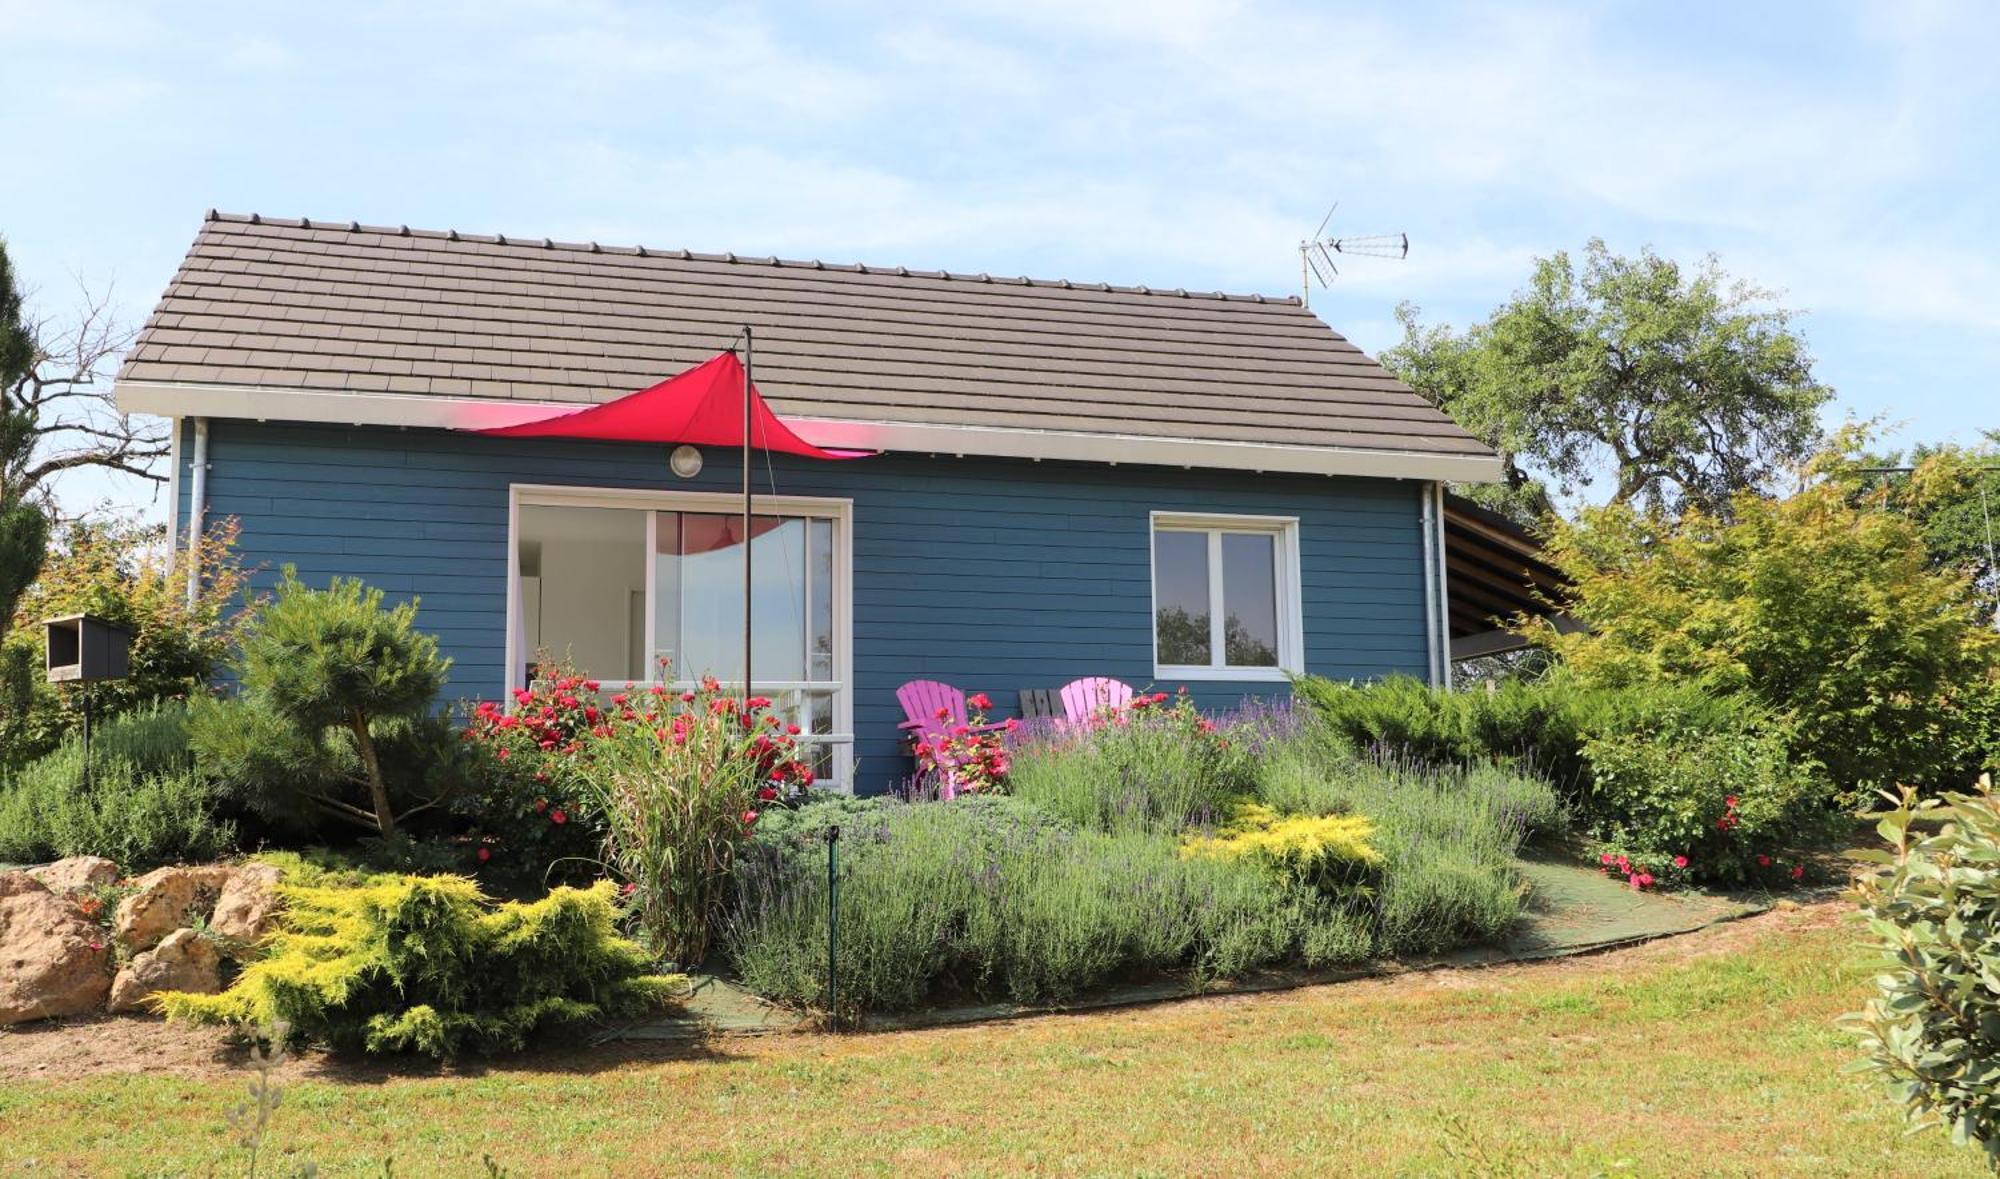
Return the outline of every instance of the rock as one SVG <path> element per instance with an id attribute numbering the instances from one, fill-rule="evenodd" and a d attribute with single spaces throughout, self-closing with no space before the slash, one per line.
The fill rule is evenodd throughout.
<path id="1" fill-rule="evenodd" d="M 36 868 L 29 869 L 28 873 L 53 892 L 66 893 L 114 883 L 118 877 L 118 870 L 114 861 L 96 856 L 74 856 Z"/>
<path id="2" fill-rule="evenodd" d="M 254 862 L 239 865 L 233 869 L 218 898 L 209 926 L 215 935 L 228 942 L 252 945 L 262 940 L 268 932 L 280 904 L 276 889 L 280 874 L 274 866 Z"/>
<path id="3" fill-rule="evenodd" d="M 145 999 L 159 991 L 176 991 L 211 994 L 220 990 L 220 955 L 213 942 L 190 929 L 180 928 L 166 935 L 154 949 L 137 955 L 117 975 L 110 988 L 109 1011 L 122 1012 L 143 1009 Z"/>
<path id="4" fill-rule="evenodd" d="M 102 929 L 83 917 L 75 906 L 23 871 L 0 873 L 0 1026 L 31 1020 L 92 1012 L 102 1004 L 110 987 L 109 954 Z"/>
<path id="5" fill-rule="evenodd" d="M 160 868 L 133 881 L 136 891 L 120 902 L 115 915 L 114 932 L 120 942 L 135 952 L 150 949 L 169 933 L 185 925 L 191 915 L 206 912 L 207 903 L 227 881 L 230 870 L 221 864 L 190 867 L 177 866 Z"/>

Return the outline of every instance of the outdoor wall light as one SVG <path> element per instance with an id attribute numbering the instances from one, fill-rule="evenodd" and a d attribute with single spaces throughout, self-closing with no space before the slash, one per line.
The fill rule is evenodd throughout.
<path id="1" fill-rule="evenodd" d="M 683 444 L 675 448 L 671 453 L 669 461 L 670 468 L 675 475 L 683 479 L 690 479 L 699 474 L 703 467 L 703 458 L 700 450 L 695 446 Z"/>

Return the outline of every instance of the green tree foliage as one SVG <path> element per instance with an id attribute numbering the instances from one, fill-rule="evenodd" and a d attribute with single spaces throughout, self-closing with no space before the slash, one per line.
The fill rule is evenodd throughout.
<path id="1" fill-rule="evenodd" d="M 12 621 L 22 594 L 40 571 L 49 538 L 49 520 L 42 505 L 28 498 L 20 474 L 32 458 L 37 438 L 33 416 L 0 397 L 0 625 Z M 23 303 L 4 244 L 0 241 L 0 390 L 11 389 L 27 378 L 35 367 L 36 349 L 32 331 L 23 318 Z"/>
<path id="2" fill-rule="evenodd" d="M 1915 1122 L 1947 1127 L 1956 1143 L 1984 1148 L 1989 1164 L 2000 1171 L 2000 989 L 1994 982 L 2000 975 L 2000 803 L 1987 780 L 1976 794 L 1950 797 L 1951 819 L 1936 833 L 1925 837 L 1912 822 L 1927 809 L 1905 791 L 1899 808 L 1881 821 L 1880 832 L 1893 851 L 1875 854 L 1884 866 L 1858 883 L 1856 896 L 1876 943 L 1876 996 L 1843 1022 L 1860 1036 L 1866 1056 L 1862 1067 L 1890 1085 Z"/>
<path id="3" fill-rule="evenodd" d="M 335 578 L 325 591 L 308 587 L 288 565 L 274 596 L 242 636 L 238 672 L 244 691 L 237 700 L 211 703 L 197 710 L 193 732 L 201 760 L 248 794 L 251 807 L 269 814 L 311 808 L 361 826 L 385 838 L 395 836 L 398 820 L 434 804 L 441 790 L 399 813 L 398 802 L 425 785 L 438 785 L 432 772 L 453 742 L 444 720 L 430 716 L 431 705 L 445 683 L 450 660 L 439 655 L 435 638 L 415 630 L 415 600 L 385 610 L 382 593 L 355 580 Z M 385 770 L 385 747 L 399 751 L 395 770 Z M 364 807 L 342 796 L 359 789 Z"/>
<path id="4" fill-rule="evenodd" d="M 1970 780 L 1988 755 L 2000 638 L 1983 625 L 1966 575 L 1935 568 L 1917 525 L 1906 516 L 1856 507 L 1836 480 L 1818 480 L 1787 500 L 1771 500 L 1745 492 L 1734 497 L 1728 519 L 1693 510 L 1677 520 L 1619 505 L 1590 510 L 1553 532 L 1548 554 L 1575 586 L 1569 612 L 1589 625 L 1588 632 L 1564 635 L 1534 623 L 1529 633 L 1563 657 L 1570 672 L 1585 684 L 1611 687 L 1682 680 L 1716 696 L 1743 692 L 1771 710 L 1793 731 L 1794 755 L 1822 764 L 1839 787 L 1857 794 L 1903 781 L 1947 788 Z"/>
<path id="5" fill-rule="evenodd" d="M 44 639 L 41 618 L 85 612 L 100 616 L 133 632 L 130 677 L 90 687 L 95 716 L 104 719 L 162 701 L 202 694 L 214 669 L 228 653 L 251 610 L 241 601 L 246 575 L 234 551 L 238 529 L 235 521 L 218 522 L 199 543 L 202 578 L 193 602 L 187 598 L 186 552 L 167 550 L 163 528 L 116 520 L 76 522 L 63 531 L 48 554 L 42 574 L 24 593 L 12 629 L 0 638 L 0 768 L 20 765 L 51 750 L 79 724 L 81 695 L 74 687 L 53 688 L 43 678 Z"/>
<path id="6" fill-rule="evenodd" d="M 1995 563 L 2000 547 L 2000 431 L 1988 431 L 1981 445 L 1919 444 L 1907 452 L 1863 453 L 1826 464 L 1826 475 L 1845 484 L 1852 502 L 1906 515 L 1916 524 L 1935 566 L 1967 572 L 1982 597 L 1987 615 L 2000 621 L 2000 564 Z M 1857 428 L 1845 437 L 1857 453 L 1865 440 Z"/>
<path id="7" fill-rule="evenodd" d="M 1500 451 L 1509 466 L 1506 483 L 1472 492 L 1498 510 L 1529 521 L 1549 513 L 1548 480 L 1563 495 L 1575 494 L 1609 468 L 1613 502 L 1727 512 L 1735 491 L 1761 485 L 1775 473 L 1806 457 L 1818 439 L 1816 412 L 1832 391 L 1812 377 L 1812 359 L 1786 310 L 1770 306 L 1770 293 L 1729 279 L 1712 256 L 1691 272 L 1648 250 L 1633 258 L 1612 255 L 1601 240 L 1591 240 L 1578 267 L 1565 251 L 1537 261 L 1529 286 L 1468 332 L 1421 325 L 1414 306 L 1399 308 L 1406 338 L 1381 356 L 1386 366 Z"/>

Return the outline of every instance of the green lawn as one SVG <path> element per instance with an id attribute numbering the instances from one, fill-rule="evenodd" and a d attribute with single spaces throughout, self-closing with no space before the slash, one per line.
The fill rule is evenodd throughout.
<path id="1" fill-rule="evenodd" d="M 1842 1073 L 1851 1051 L 1831 1019 L 1857 1005 L 1866 985 L 1851 965 L 1853 931 L 1808 908 L 1596 959 L 1321 987 L 1297 992 L 918 1033 L 727 1040 L 683 1058 L 531 1057 L 463 1076 L 361 1074 L 333 1081 L 323 1066 L 298 1070 L 274 1123 L 273 1140 L 291 1151 L 272 1175 L 314 1157 L 325 1174 L 379 1174 L 391 1154 L 396 1175 L 480 1174 L 483 1154 L 515 1174 L 796 1173 L 1291 1173 L 1393 1175 L 1980 1175 L 1977 1159 L 1933 1132 L 1905 1139 L 1898 1114 L 1872 1084 Z M 25 1173 L 240 1174 L 223 1118 L 242 1081 L 147 1077 L 0 1081 L 0 1171 Z"/>

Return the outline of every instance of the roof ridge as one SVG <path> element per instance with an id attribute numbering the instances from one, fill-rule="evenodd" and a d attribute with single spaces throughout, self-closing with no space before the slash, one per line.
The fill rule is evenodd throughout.
<path id="1" fill-rule="evenodd" d="M 899 277 L 1144 295 L 1159 297 L 1299 306 L 1300 296 L 1189 291 L 1183 288 L 1160 290 L 1142 284 L 1128 285 L 1028 277 L 996 277 L 984 272 L 969 273 L 856 263 L 831 263 L 818 259 L 782 259 L 776 256 L 746 256 L 733 253 L 702 253 L 683 248 L 663 249 L 641 245 L 621 246 L 601 244 L 595 241 L 571 242 L 515 235 L 462 233 L 456 229 L 436 230 L 414 229 L 408 225 L 365 225 L 355 220 L 269 217 L 258 214 L 227 213 L 211 208 L 204 217 L 204 222 L 221 222 L 447 240 L 597 253 L 800 269 L 807 269 Z"/>

